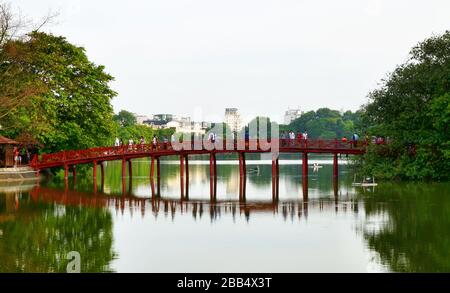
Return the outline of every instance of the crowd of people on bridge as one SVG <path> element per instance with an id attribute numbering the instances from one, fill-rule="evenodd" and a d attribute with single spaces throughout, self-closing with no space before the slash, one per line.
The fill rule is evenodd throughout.
<path id="1" fill-rule="evenodd" d="M 308 133 L 306 130 L 303 132 L 299 131 L 296 135 L 292 129 L 288 131 L 283 131 L 280 136 L 280 143 L 282 147 L 296 146 L 305 147 L 308 145 Z M 336 137 L 334 140 L 337 145 L 348 145 L 353 148 L 357 147 L 360 140 L 359 136 L 356 132 L 352 134 L 350 139 L 347 138 L 347 136 L 342 136 L 340 140 Z M 369 140 L 367 134 L 365 138 L 365 143 L 383 144 L 385 143 L 385 139 L 381 137 L 372 137 L 372 140 Z"/>
<path id="2" fill-rule="evenodd" d="M 284 131 L 280 134 L 280 147 L 307 147 L 309 138 L 307 130 L 303 131 L 299 131 L 296 133 L 292 130 Z M 118 147 L 122 147 L 126 146 L 130 149 L 136 150 L 143 147 L 147 143 L 143 135 L 141 136 L 136 144 L 132 137 L 128 141 L 126 145 L 122 139 L 116 138 L 115 141 L 114 146 Z M 334 140 L 337 146 L 345 146 L 347 145 L 353 148 L 358 147 L 360 139 L 359 135 L 356 132 L 352 134 L 350 139 L 343 135 L 341 139 L 335 138 Z M 154 150 L 167 149 L 169 141 L 163 136 L 161 144 L 156 134 L 152 136 L 151 143 L 151 149 Z M 371 140 L 366 134 L 364 143 L 383 144 L 385 143 L 385 139 L 381 137 L 375 136 L 371 137 Z M 215 132 L 210 132 L 204 136 L 209 143 L 218 143 L 218 137 Z M 171 138 L 172 143 L 178 140 L 176 135 L 174 133 Z M 244 137 L 247 142 L 249 139 L 249 134 L 247 130 Z M 235 140 L 236 134 L 233 133 L 232 139 Z M 193 137 L 191 141 L 194 141 Z M 18 155 L 16 157 L 20 159 Z"/>
<path id="3" fill-rule="evenodd" d="M 123 139 L 116 137 L 115 139 L 114 146 L 117 147 L 126 147 L 130 150 L 138 149 L 142 148 L 142 150 L 147 143 L 144 136 L 140 136 L 137 144 L 133 139 L 133 138 L 128 139 L 128 141 L 126 145 L 123 140 Z M 161 148 L 161 147 L 165 148 L 167 146 L 168 142 L 167 138 L 163 137 L 162 141 L 163 141 L 162 147 L 159 143 L 159 140 L 156 134 L 152 136 L 151 142 L 152 150 L 157 150 Z"/>
<path id="4" fill-rule="evenodd" d="M 308 140 L 308 133 L 306 130 L 303 132 L 297 132 L 297 136 L 293 130 L 289 130 L 291 131 L 283 131 L 280 136 L 281 144 L 281 146 L 292 146 L 296 145 L 296 143 L 299 145 L 306 145 Z"/>

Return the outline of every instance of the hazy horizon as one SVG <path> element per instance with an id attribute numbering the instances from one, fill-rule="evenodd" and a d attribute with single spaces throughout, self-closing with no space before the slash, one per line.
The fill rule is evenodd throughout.
<path id="1" fill-rule="evenodd" d="M 106 66 L 106 71 L 117 79 L 110 85 L 119 93 L 112 103 L 116 112 L 123 109 L 139 114 L 170 113 L 195 117 L 201 116 L 202 120 L 215 121 L 222 119 L 226 107 L 237 107 L 244 117 L 264 115 L 281 122 L 285 110 L 299 107 L 304 112 L 324 107 L 339 110 L 356 110 L 367 101 L 366 95 L 397 65 L 406 61 L 410 49 L 419 42 L 435 34 L 440 34 L 450 27 L 450 1 L 390 1 L 382 0 L 360 1 L 355 0 L 337 1 L 272 1 L 268 0 L 228 1 L 199 0 L 195 1 L 125 1 L 47 0 L 14 0 L 12 6 L 31 18 L 38 19 L 50 10 L 59 11 L 58 22 L 45 30 L 64 36 L 71 42 L 84 47 L 91 61 Z"/>

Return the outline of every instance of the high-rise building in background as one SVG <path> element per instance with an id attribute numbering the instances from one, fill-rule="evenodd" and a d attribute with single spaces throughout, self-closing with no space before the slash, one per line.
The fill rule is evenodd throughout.
<path id="1" fill-rule="evenodd" d="M 140 125 L 144 124 L 144 121 L 150 120 L 151 119 L 147 116 L 145 115 L 141 115 L 135 114 L 134 115 L 136 119 L 136 123 Z"/>
<path id="2" fill-rule="evenodd" d="M 301 113 L 300 109 L 289 109 L 285 112 L 284 119 L 284 124 L 288 125 L 289 124 L 293 121 L 298 118 L 302 115 L 302 111 Z"/>
<path id="3" fill-rule="evenodd" d="M 144 124 L 148 125 L 154 129 L 164 129 L 173 128 L 178 133 L 184 133 L 205 134 L 207 129 L 211 127 L 211 123 L 203 121 L 191 121 L 191 118 L 187 116 L 181 116 L 170 114 L 153 114 L 150 119 L 143 121 Z"/>
<path id="4" fill-rule="evenodd" d="M 241 117 L 239 113 L 237 108 L 226 108 L 225 111 L 225 122 L 230 128 L 232 132 L 239 132 L 243 126 L 242 118 Z"/>

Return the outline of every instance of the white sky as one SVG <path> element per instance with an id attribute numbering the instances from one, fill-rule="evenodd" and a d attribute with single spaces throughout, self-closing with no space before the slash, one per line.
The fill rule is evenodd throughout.
<path id="1" fill-rule="evenodd" d="M 202 119 L 217 121 L 223 117 L 225 107 L 237 107 L 244 116 L 267 115 L 281 121 L 285 109 L 299 107 L 304 111 L 325 107 L 356 110 L 367 101 L 366 96 L 387 73 L 406 60 L 410 47 L 433 34 L 439 34 L 450 28 L 450 0 L 367 0 L 314 1 L 298 0 L 86 0 L 11 0 L 12 4 L 31 18 L 43 17 L 50 9 L 60 12 L 58 22 L 49 29 L 52 33 L 66 36 L 70 42 L 85 47 L 91 60 L 106 66 L 106 70 L 117 79 L 111 85 L 119 94 L 113 102 L 115 112 L 124 109 L 141 114 L 168 113 L 191 115 L 202 112 Z"/>

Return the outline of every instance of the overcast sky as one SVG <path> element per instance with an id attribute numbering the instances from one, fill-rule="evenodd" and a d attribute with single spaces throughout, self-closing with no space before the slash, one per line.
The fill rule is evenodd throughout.
<path id="1" fill-rule="evenodd" d="M 52 33 L 66 36 L 70 42 L 85 47 L 89 58 L 95 63 L 105 65 L 107 71 L 117 79 L 110 85 L 119 93 L 113 102 L 115 112 L 124 109 L 140 114 L 167 113 L 192 115 L 202 113 L 202 119 L 215 120 L 223 117 L 225 107 L 237 107 L 244 116 L 268 115 L 281 121 L 285 109 L 299 107 L 304 111 L 325 107 L 356 110 L 367 101 L 366 94 L 376 87 L 379 81 L 398 64 L 405 61 L 412 46 L 433 34 L 439 34 L 450 28 L 450 0 L 367 0 L 314 1 L 298 0 L 58 0 L 12 0 L 12 4 L 31 18 L 38 18 L 50 10 L 59 11 L 58 23 L 49 28 Z"/>

